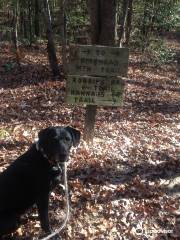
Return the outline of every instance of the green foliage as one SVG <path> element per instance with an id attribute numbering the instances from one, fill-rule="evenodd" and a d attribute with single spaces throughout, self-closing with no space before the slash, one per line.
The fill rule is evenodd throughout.
<path id="1" fill-rule="evenodd" d="M 152 40 L 150 45 L 149 46 L 147 50 L 150 54 L 152 57 L 152 62 L 157 65 L 160 65 L 173 62 L 175 59 L 175 52 L 171 49 L 166 46 L 165 42 L 161 39 L 155 39 L 157 40 Z"/>
<path id="2" fill-rule="evenodd" d="M 172 24 L 175 28 L 175 30 L 180 31 L 180 2 L 175 6 L 174 10 L 174 14 L 172 14 L 171 19 Z"/>
<path id="3" fill-rule="evenodd" d="M 131 36 L 136 48 L 142 49 L 144 51 L 150 48 L 152 36 L 158 37 L 160 34 L 167 31 L 180 30 L 180 2 L 177 0 L 134 0 L 133 5 L 132 32 Z M 0 25 L 4 28 L 0 30 L 0 41 L 6 40 L 10 41 L 12 37 L 9 30 L 12 26 L 13 18 L 13 9 L 15 9 L 18 1 L 18 40 L 25 45 L 31 45 L 38 37 L 42 39 L 46 37 L 46 27 L 42 15 L 42 11 L 36 3 L 41 1 L 30 0 L 32 1 L 16 0 L 0 0 Z M 66 5 L 67 35 L 67 41 L 78 43 L 77 39 L 89 37 L 89 18 L 87 2 L 86 0 L 69 0 Z M 59 26 L 60 25 L 59 18 L 61 13 L 60 6 L 60 1 L 54 0 L 49 1 L 51 7 L 51 11 L 54 35 L 56 40 L 58 41 L 61 34 Z M 119 5 L 117 14 L 119 23 L 122 16 L 122 0 L 116 1 Z M 37 28 L 39 29 L 38 34 L 37 33 Z M 161 55 L 169 55 L 164 53 Z"/>
<path id="4" fill-rule="evenodd" d="M 87 11 L 87 5 L 85 0 L 77 0 L 67 7 L 67 12 L 66 10 L 67 16 L 67 26 L 68 36 L 70 40 L 71 41 L 75 41 L 75 38 L 80 35 L 83 34 L 84 28 L 85 27 L 89 24 L 89 17 Z"/>
<path id="5" fill-rule="evenodd" d="M 180 5 L 180 4 L 173 0 L 168 0 L 170 1 L 160 1 L 160 3 L 158 7 L 157 8 L 156 12 L 157 12 L 156 16 L 155 21 L 157 28 L 159 28 L 165 31 L 169 31 L 174 29 L 178 24 L 178 22 L 180 19 L 179 15 L 178 14 L 179 9 Z"/>
<path id="6" fill-rule="evenodd" d="M 157 51 L 156 49 L 156 45 L 159 45 L 154 43 L 154 37 L 158 38 L 161 34 L 170 31 L 177 31 L 180 27 L 180 3 L 176 0 L 166 0 L 168 1 L 160 0 L 151 0 L 149 1 L 145 0 L 141 1 L 134 1 L 134 13 L 132 33 L 132 40 L 135 46 L 143 51 L 151 49 L 153 53 L 157 56 L 158 61 L 163 62 L 170 61 L 167 59 L 171 59 L 172 54 L 171 51 L 162 45 L 157 46 Z"/>

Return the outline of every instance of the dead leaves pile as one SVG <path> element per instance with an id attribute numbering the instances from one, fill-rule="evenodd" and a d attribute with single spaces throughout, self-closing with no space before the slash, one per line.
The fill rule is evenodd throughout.
<path id="1" fill-rule="evenodd" d="M 117 240 L 146 239 L 151 240 L 170 239 L 174 240 L 180 238 L 180 203 L 179 199 L 180 171 L 179 157 L 180 147 L 179 131 L 180 127 L 179 116 L 179 98 L 180 86 L 176 77 L 176 70 L 174 66 L 166 66 L 161 69 L 155 69 L 147 64 L 143 65 L 138 61 L 139 55 L 132 54 L 130 60 L 129 77 L 126 81 L 126 94 L 123 108 L 98 108 L 94 144 L 89 146 L 82 140 L 78 148 L 72 150 L 68 173 L 71 201 L 71 217 L 66 229 L 62 233 L 63 239 Z M 83 133 L 84 115 L 84 107 L 72 106 L 68 105 L 64 102 L 65 92 L 65 83 L 58 81 L 52 81 L 43 49 L 35 50 L 36 49 L 23 50 L 26 51 L 21 70 L 13 68 L 9 71 L 2 66 L 14 60 L 13 59 L 7 46 L 1 49 L 2 58 L 0 60 L 0 92 L 1 96 L 0 107 L 0 171 L 4 171 L 8 164 L 27 149 L 37 136 L 39 130 L 50 125 L 69 125 L 79 128 Z M 36 239 L 41 232 L 35 207 L 29 211 L 27 223 L 23 226 L 13 235 L 13 239 Z M 53 227 L 57 228 L 62 220 L 64 207 L 62 190 L 57 188 L 51 196 L 50 214 Z"/>

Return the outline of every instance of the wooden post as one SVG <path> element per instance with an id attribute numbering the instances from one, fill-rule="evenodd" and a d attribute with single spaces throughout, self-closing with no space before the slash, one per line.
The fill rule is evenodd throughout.
<path id="1" fill-rule="evenodd" d="M 97 106 L 95 105 L 87 105 L 86 108 L 85 122 L 84 131 L 84 139 L 88 142 L 92 142 L 93 140 L 94 134 L 95 118 L 97 110 Z"/>
<path id="2" fill-rule="evenodd" d="M 100 0 L 88 0 L 88 7 L 90 16 L 91 26 L 91 40 L 92 44 L 99 44 L 100 31 L 101 25 L 101 21 L 100 17 L 99 17 L 101 13 L 100 10 Z M 94 133 L 95 119 L 97 110 L 97 106 L 95 105 L 87 105 L 86 108 L 85 116 L 84 135 L 84 140 L 88 142 L 88 143 L 93 141 Z"/>
<path id="3" fill-rule="evenodd" d="M 90 15 L 91 27 L 91 40 L 92 44 L 101 45 L 99 44 L 106 45 L 112 45 L 113 47 L 115 40 L 115 22 L 116 4 L 116 0 L 89 0 L 88 3 L 88 7 Z M 97 110 L 97 106 L 95 105 L 87 105 L 86 110 L 85 116 L 84 137 L 85 141 L 89 142 L 93 142 L 94 133 L 95 119 Z"/>

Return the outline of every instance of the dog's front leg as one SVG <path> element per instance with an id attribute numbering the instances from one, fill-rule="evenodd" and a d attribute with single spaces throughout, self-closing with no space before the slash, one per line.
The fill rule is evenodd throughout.
<path id="1" fill-rule="evenodd" d="M 11 214 L 7 212 L 8 213 L 6 213 L 1 214 L 0 212 L 0 238 L 1 240 L 1 236 L 12 233 L 14 231 L 19 227 L 19 217 L 12 213 Z"/>
<path id="2" fill-rule="evenodd" d="M 50 225 L 49 222 L 48 208 L 49 204 L 49 194 L 47 193 L 45 194 L 38 199 L 37 204 L 38 210 L 41 226 L 41 227 L 46 233 L 50 233 L 51 231 Z"/>

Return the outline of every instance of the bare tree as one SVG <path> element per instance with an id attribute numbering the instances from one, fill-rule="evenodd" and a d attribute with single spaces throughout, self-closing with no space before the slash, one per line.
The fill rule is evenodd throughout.
<path id="1" fill-rule="evenodd" d="M 60 38 L 61 36 L 60 41 L 62 49 L 62 56 L 63 70 L 65 74 L 67 70 L 67 66 L 66 49 L 67 42 L 66 35 L 66 10 L 65 12 L 66 8 L 67 0 L 62 0 L 64 1 L 60 1 Z"/>
<path id="2" fill-rule="evenodd" d="M 44 19 L 46 27 L 47 37 L 48 41 L 47 48 L 49 60 L 50 65 L 54 76 L 58 76 L 60 73 L 59 74 L 58 62 L 56 54 L 56 50 L 54 40 L 52 26 L 51 15 L 49 5 L 49 1 L 47 0 L 42 0 L 42 12 L 43 10 Z"/>
<path id="3" fill-rule="evenodd" d="M 129 3 L 127 17 L 127 21 L 125 33 L 125 45 L 128 46 L 129 46 L 130 36 L 132 27 L 132 23 L 133 7 L 133 0 L 129 0 Z"/>
<path id="4" fill-rule="evenodd" d="M 34 26 L 35 36 L 38 37 L 40 36 L 40 20 L 39 9 L 40 11 L 39 6 L 39 0 L 35 0 L 34 7 L 34 13 L 35 11 L 34 15 L 35 13 L 34 18 Z"/>
<path id="5" fill-rule="evenodd" d="M 20 67 L 20 54 L 18 40 L 18 28 L 19 12 L 19 0 L 17 0 L 13 2 L 13 23 L 12 38 L 13 43 L 15 52 L 16 60 L 19 67 Z"/>
<path id="6" fill-rule="evenodd" d="M 128 12 L 129 0 L 123 0 L 122 7 L 122 17 L 120 22 L 120 26 L 119 39 L 119 46 L 122 47 L 124 39 L 125 32 L 125 28 L 127 19 Z"/>

